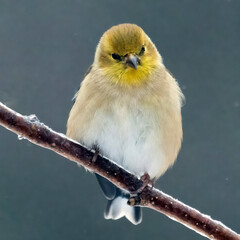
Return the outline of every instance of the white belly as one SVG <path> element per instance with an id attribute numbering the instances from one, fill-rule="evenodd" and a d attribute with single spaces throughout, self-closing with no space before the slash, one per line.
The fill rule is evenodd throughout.
<path id="1" fill-rule="evenodd" d="M 145 173 L 149 174 L 152 179 L 159 176 L 165 172 L 169 165 L 166 161 L 162 147 L 162 143 L 161 130 L 154 114 L 142 107 L 136 105 L 128 106 L 118 103 L 114 103 L 110 106 L 103 106 L 97 110 L 92 120 L 88 123 L 84 132 L 84 136 L 81 136 L 79 140 L 89 147 L 98 146 L 100 153 L 109 158 L 129 171 L 140 177 Z"/>

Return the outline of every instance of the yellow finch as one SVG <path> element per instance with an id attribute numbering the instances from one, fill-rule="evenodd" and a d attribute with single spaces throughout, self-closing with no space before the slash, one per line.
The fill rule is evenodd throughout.
<path id="1" fill-rule="evenodd" d="M 175 161 L 181 145 L 182 137 L 181 103 L 183 95 L 176 81 L 163 64 L 161 56 L 150 39 L 141 28 L 134 24 L 120 24 L 111 28 L 103 34 L 97 47 L 93 64 L 81 84 L 80 89 L 75 97 L 75 102 L 70 113 L 67 125 L 67 136 L 76 140 L 90 148 L 96 147 L 102 155 L 106 156 L 132 173 L 140 177 L 154 181 L 162 175 Z M 134 224 L 140 223 L 142 219 L 141 208 L 127 205 L 129 194 L 118 188 L 101 176 L 97 175 L 98 181 L 108 201 L 104 215 L 106 219 L 118 219 L 124 216 Z"/>

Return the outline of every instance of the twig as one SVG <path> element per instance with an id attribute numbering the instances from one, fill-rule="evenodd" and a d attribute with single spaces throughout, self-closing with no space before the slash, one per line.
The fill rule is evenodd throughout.
<path id="1" fill-rule="evenodd" d="M 142 186 L 143 182 L 136 177 L 108 159 L 100 156 L 94 161 L 92 160 L 94 153 L 78 143 L 68 138 L 64 135 L 54 131 L 39 121 L 34 115 L 24 116 L 12 110 L 0 102 L 0 124 L 6 128 L 22 137 L 27 139 L 33 143 L 56 152 L 57 153 L 101 175 L 109 180 L 119 187 L 124 189 L 130 192 L 134 192 Z M 194 230 L 198 233 L 210 239 L 229 240 L 240 240 L 240 235 L 230 229 L 221 223 L 210 218 L 209 216 L 202 214 L 197 210 L 186 205 L 166 194 L 154 188 L 148 186 L 137 196 L 129 199 L 129 205 L 138 205 L 151 208 L 164 214 L 176 221 L 180 222 L 189 228 Z"/>

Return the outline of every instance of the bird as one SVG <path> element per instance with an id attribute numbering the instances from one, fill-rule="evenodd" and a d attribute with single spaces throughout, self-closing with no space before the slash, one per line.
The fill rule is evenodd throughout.
<path id="1" fill-rule="evenodd" d="M 183 136 L 181 109 L 184 97 L 177 81 L 163 63 L 162 58 L 155 45 L 141 27 L 135 24 L 123 23 L 112 27 L 103 34 L 97 46 L 93 63 L 82 81 L 79 89 L 74 98 L 74 103 L 68 118 L 66 135 L 102 155 L 107 157 L 133 174 L 149 183 L 153 183 L 171 167 L 175 161 L 180 150 Z M 130 194 L 124 190 L 117 187 L 112 183 L 96 173 L 97 179 L 108 202 L 104 214 L 105 219 L 117 219 L 125 217 L 135 225 L 142 222 L 142 211 L 140 206 L 131 206 L 127 204 Z"/>

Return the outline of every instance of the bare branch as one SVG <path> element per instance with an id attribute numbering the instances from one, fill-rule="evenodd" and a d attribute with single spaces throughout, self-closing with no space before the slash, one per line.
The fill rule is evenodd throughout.
<path id="1" fill-rule="evenodd" d="M 92 161 L 94 153 L 83 146 L 61 134 L 54 131 L 42 123 L 41 124 L 35 116 L 24 116 L 12 110 L 0 102 L 0 124 L 11 131 L 27 139 L 33 143 L 56 152 L 72 161 L 79 163 L 86 168 L 99 174 L 111 181 L 117 186 L 126 190 L 131 193 L 141 188 L 143 182 L 133 175 L 106 158 L 99 156 L 96 161 Z M 129 205 L 138 205 L 151 208 L 164 214 L 176 221 L 180 222 L 189 228 L 210 239 L 229 240 L 240 240 L 240 235 L 239 235 L 221 223 L 210 218 L 209 216 L 202 214 L 197 210 L 186 205 L 166 194 L 154 188 L 148 186 L 137 196 L 129 199 Z"/>

